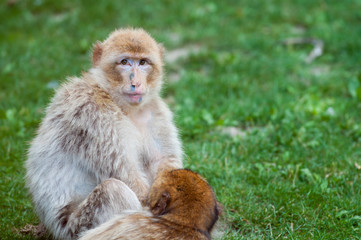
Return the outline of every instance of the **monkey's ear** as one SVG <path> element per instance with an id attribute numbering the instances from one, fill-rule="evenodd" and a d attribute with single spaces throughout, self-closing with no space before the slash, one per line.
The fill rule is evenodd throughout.
<path id="1" fill-rule="evenodd" d="M 218 214 L 218 215 L 222 215 L 224 210 L 224 206 L 219 202 L 216 200 L 216 210 Z"/>
<path id="2" fill-rule="evenodd" d="M 151 211 L 155 216 L 159 216 L 164 214 L 167 207 L 170 201 L 170 195 L 167 191 L 163 192 L 160 198 L 155 205 L 151 209 Z"/>
<path id="3" fill-rule="evenodd" d="M 158 42 L 158 47 L 160 52 L 161 58 L 164 59 L 165 48 L 164 48 L 163 44 L 159 43 Z"/>
<path id="4" fill-rule="evenodd" d="M 92 55 L 93 66 L 97 66 L 99 64 L 102 54 L 103 50 L 102 45 L 102 43 L 98 41 L 98 43 L 97 41 L 93 48 L 93 57 Z"/>

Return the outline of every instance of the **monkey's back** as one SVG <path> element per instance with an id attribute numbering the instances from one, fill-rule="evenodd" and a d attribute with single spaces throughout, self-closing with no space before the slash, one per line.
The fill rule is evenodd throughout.
<path id="1" fill-rule="evenodd" d="M 45 116 L 37 132 L 37 136 L 34 138 L 28 151 L 28 158 L 26 162 L 26 184 L 32 196 L 36 211 L 40 219 L 47 227 L 56 231 L 57 227 L 57 215 L 59 210 L 75 196 L 80 199 L 86 197 L 92 190 L 97 185 L 95 177 L 92 177 L 85 168 L 80 165 L 81 149 L 76 150 L 85 136 L 78 127 L 81 123 L 78 118 L 84 117 L 79 114 L 82 106 L 84 111 L 92 111 L 91 106 L 95 109 L 95 105 L 92 106 L 89 102 L 89 94 L 92 90 L 90 85 L 81 79 L 74 78 L 64 84 L 57 90 L 55 95 L 46 110 Z M 89 118 L 87 124 L 95 124 Z"/>
<path id="2" fill-rule="evenodd" d="M 127 215 L 125 214 L 117 216 L 108 222 L 94 229 L 90 230 L 82 237 L 78 240 L 93 240 L 97 239 L 108 240 L 122 240 L 131 239 L 138 240 L 142 239 L 149 240 L 173 240 L 171 239 L 180 240 L 207 240 L 211 238 L 207 234 L 195 229 L 178 224 L 164 219 L 160 217 L 152 217 L 149 212 L 144 212 Z"/>

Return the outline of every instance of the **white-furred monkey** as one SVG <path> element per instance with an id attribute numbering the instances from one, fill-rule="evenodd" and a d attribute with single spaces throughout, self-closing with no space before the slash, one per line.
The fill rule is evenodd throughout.
<path id="1" fill-rule="evenodd" d="M 93 48 L 93 67 L 79 78 L 75 77 L 71 78 L 58 89 L 48 108 L 35 138 L 32 143 L 28 153 L 26 181 L 34 202 L 36 212 L 47 229 L 58 239 L 76 239 L 79 233 L 97 226 L 126 209 L 140 209 L 158 172 L 162 169 L 182 168 L 182 150 L 177 131 L 172 119 L 172 114 L 160 96 L 163 70 L 162 47 L 142 29 L 121 29 L 115 31 L 103 42 L 98 42 Z"/>
<path id="2" fill-rule="evenodd" d="M 164 171 L 157 177 L 150 191 L 148 199 L 150 209 L 146 211 L 123 212 L 107 222 L 94 229 L 87 231 L 80 240 L 146 240 L 160 239 L 163 240 L 187 240 L 191 239 L 196 240 L 204 240 L 211 239 L 210 233 L 218 218 L 221 208 L 217 201 L 214 193 L 212 189 L 202 177 L 196 173 L 189 170 L 177 169 L 179 170 Z"/>

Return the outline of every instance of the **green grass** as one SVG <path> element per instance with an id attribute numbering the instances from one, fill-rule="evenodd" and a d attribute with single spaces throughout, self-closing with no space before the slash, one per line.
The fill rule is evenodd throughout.
<path id="1" fill-rule="evenodd" d="M 11 7 L 2 0 L 0 11 L 0 239 L 37 239 L 31 236 L 16 234 L 16 230 L 28 224 L 38 224 L 31 201 L 24 186 L 24 163 L 29 142 L 33 137 L 53 91 L 47 84 L 64 81 L 67 76 L 78 75 L 90 66 L 89 50 L 95 41 L 104 39 L 115 28 L 128 26 L 143 27 L 170 50 L 190 45 L 200 45 L 201 52 L 166 66 L 167 76 L 180 73 L 180 81 L 167 83 L 163 95 L 172 99 L 170 106 L 175 113 L 177 125 L 181 130 L 186 156 L 185 165 L 205 176 L 214 188 L 219 200 L 225 207 L 225 219 L 229 223 L 225 239 L 361 239 L 361 71 L 361 0 L 318 0 L 216 1 L 118 1 L 57 1 L 18 1 Z M 312 37 L 324 41 L 324 53 L 309 65 L 303 61 L 313 47 L 307 45 L 283 46 L 282 41 L 291 37 Z M 235 127 L 241 135 L 231 136 L 221 133 L 229 127 Z"/>

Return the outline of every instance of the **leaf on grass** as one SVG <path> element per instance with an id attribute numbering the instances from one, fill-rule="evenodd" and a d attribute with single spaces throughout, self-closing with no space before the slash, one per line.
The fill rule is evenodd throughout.
<path id="1" fill-rule="evenodd" d="M 342 210 L 336 214 L 337 219 L 338 218 L 342 218 L 349 214 L 351 211 L 346 210 Z"/>
<path id="2" fill-rule="evenodd" d="M 298 45 L 311 44 L 313 47 L 312 51 L 308 54 L 305 60 L 306 63 L 309 64 L 315 60 L 318 57 L 322 55 L 324 46 L 324 42 L 322 40 L 313 38 L 288 38 L 281 42 L 285 45 Z"/>
<path id="3" fill-rule="evenodd" d="M 311 172 L 308 168 L 304 168 L 302 169 L 301 170 L 301 175 L 305 180 L 310 182 L 314 182 L 314 178 Z"/>
<path id="4" fill-rule="evenodd" d="M 6 113 L 6 120 L 7 118 L 10 122 L 15 121 L 16 121 L 15 114 L 16 114 L 16 110 L 14 109 L 7 109 L 5 115 Z"/>
<path id="5" fill-rule="evenodd" d="M 357 79 L 353 78 L 351 79 L 348 84 L 348 90 L 350 95 L 354 98 L 356 98 L 361 101 L 361 73 L 359 73 L 356 78 Z"/>
<path id="6" fill-rule="evenodd" d="M 361 166 L 356 162 L 355 161 L 354 166 L 357 168 L 355 169 L 361 170 Z"/>
<path id="7" fill-rule="evenodd" d="M 350 220 L 361 221 L 361 216 L 355 215 L 357 216 L 353 216 Z"/>
<path id="8" fill-rule="evenodd" d="M 360 85 L 358 81 L 355 81 L 353 78 L 350 82 L 349 80 L 348 87 L 349 94 L 354 98 L 355 96 L 356 98 L 356 90 L 359 86 Z"/>
<path id="9" fill-rule="evenodd" d="M 212 125 L 214 122 L 214 121 L 213 117 L 211 113 L 205 110 L 203 110 L 202 113 L 202 118 L 208 125 Z"/>
<path id="10" fill-rule="evenodd" d="M 220 128 L 220 132 L 223 134 L 227 135 L 231 137 L 244 137 L 246 136 L 246 132 L 241 129 L 236 127 L 228 126 L 229 127 L 224 127 Z"/>
<path id="11" fill-rule="evenodd" d="M 328 181 L 325 179 L 323 179 L 320 185 L 321 190 L 323 191 L 327 190 L 328 186 Z"/>
<path id="12" fill-rule="evenodd" d="M 4 75 L 5 74 L 9 73 L 13 71 L 15 67 L 15 64 L 11 63 L 7 63 L 9 64 L 6 64 L 3 70 Z"/>

